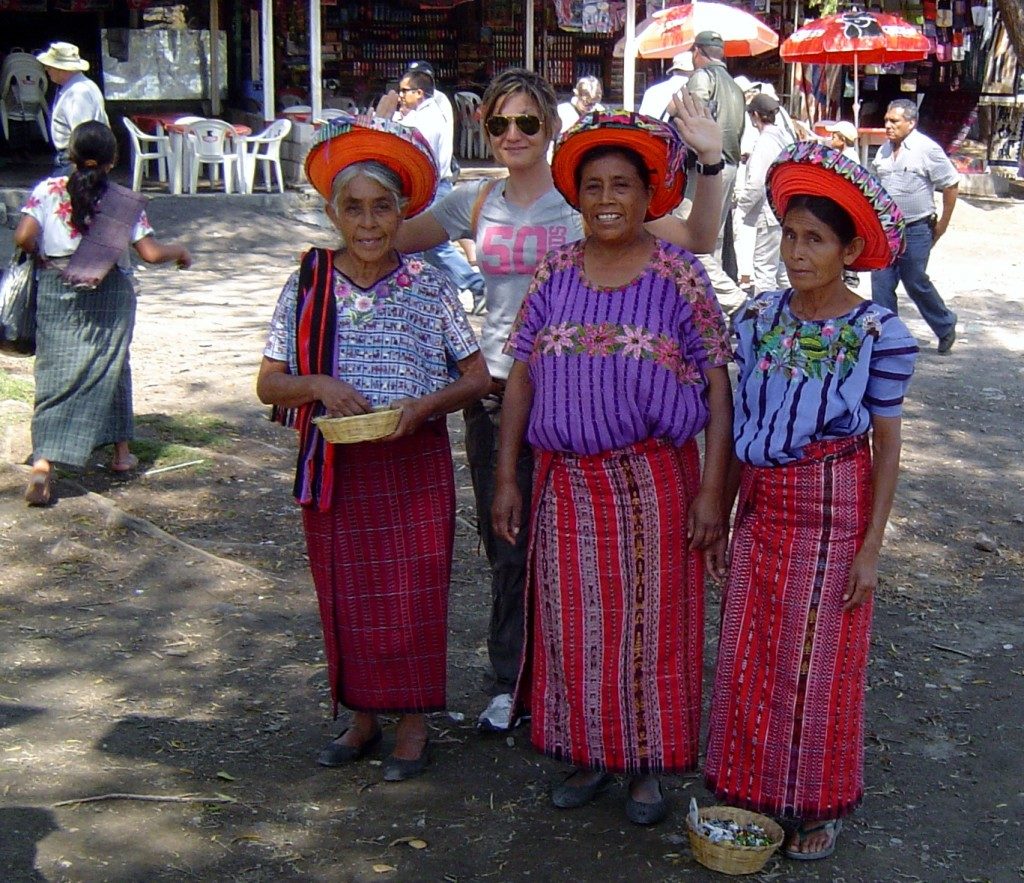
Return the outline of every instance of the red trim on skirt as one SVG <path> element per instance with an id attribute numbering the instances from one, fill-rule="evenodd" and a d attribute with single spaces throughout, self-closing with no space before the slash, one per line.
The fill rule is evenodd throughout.
<path id="1" fill-rule="evenodd" d="M 806 459 L 781 467 L 743 467 L 728 583 L 723 597 L 722 618 L 705 772 L 708 787 L 724 802 L 782 817 L 832 819 L 850 813 L 863 797 L 863 726 L 865 686 L 872 614 L 871 598 L 854 611 L 842 612 L 843 598 L 854 557 L 861 546 L 871 513 L 871 457 L 867 436 L 809 444 Z"/>
<path id="2" fill-rule="evenodd" d="M 454 536 L 454 482 L 450 448 L 445 421 L 430 421 L 412 436 L 394 441 L 337 446 L 331 507 L 323 513 L 308 505 L 302 508 L 310 565 L 318 598 L 335 718 L 339 702 L 354 710 L 411 713 L 439 711 L 445 709 L 447 609 Z"/>
<path id="3" fill-rule="evenodd" d="M 526 599 L 526 645 L 517 694 L 523 702 L 528 688 L 532 715 L 531 740 L 536 748 L 548 755 L 583 767 L 630 773 L 691 771 L 697 764 L 700 720 L 703 637 L 703 572 L 701 556 L 687 551 L 686 526 L 689 505 L 699 489 L 699 454 L 693 440 L 681 449 L 654 439 L 591 457 L 537 450 Z"/>

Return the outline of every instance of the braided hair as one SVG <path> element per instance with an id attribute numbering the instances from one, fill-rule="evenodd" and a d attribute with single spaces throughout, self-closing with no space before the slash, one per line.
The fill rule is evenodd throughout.
<path id="1" fill-rule="evenodd" d="M 89 121 L 76 126 L 71 135 L 69 146 L 69 158 L 75 167 L 68 179 L 67 188 L 71 205 L 71 225 L 81 236 L 86 233 L 97 205 L 108 188 L 108 168 L 116 161 L 117 145 L 115 136 L 108 126 L 98 121 Z"/>

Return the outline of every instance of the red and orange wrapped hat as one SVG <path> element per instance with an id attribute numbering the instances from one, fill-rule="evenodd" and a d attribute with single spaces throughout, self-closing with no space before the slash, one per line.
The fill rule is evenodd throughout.
<path id="1" fill-rule="evenodd" d="M 433 200 L 438 180 L 436 164 L 431 150 L 426 140 L 417 130 L 386 119 L 370 116 L 354 116 L 346 114 L 329 121 L 319 129 L 305 163 L 306 176 L 314 188 L 326 199 L 330 199 L 334 180 L 339 173 L 352 164 L 363 161 L 375 161 L 393 170 L 402 182 L 402 195 L 409 200 L 406 217 L 412 217 L 427 208 Z"/>
<path id="2" fill-rule="evenodd" d="M 584 155 L 593 148 L 607 145 L 631 149 L 641 157 L 648 170 L 650 183 L 655 189 L 645 220 L 653 220 L 670 212 L 681 202 L 686 183 L 684 142 L 673 125 L 633 112 L 620 109 L 606 109 L 585 114 L 559 138 L 552 161 L 552 173 L 555 186 L 573 208 L 578 210 L 580 205 L 576 182 L 576 170 Z"/>
<path id="3" fill-rule="evenodd" d="M 868 169 L 828 145 L 812 141 L 803 141 L 787 147 L 771 165 L 766 176 L 766 187 L 769 204 L 779 220 L 783 220 L 791 197 L 799 195 L 822 196 L 831 199 L 848 213 L 865 245 L 857 261 L 850 265 L 850 269 L 864 271 L 885 268 L 892 264 L 904 249 L 904 219 L 895 201 L 878 179 Z"/>

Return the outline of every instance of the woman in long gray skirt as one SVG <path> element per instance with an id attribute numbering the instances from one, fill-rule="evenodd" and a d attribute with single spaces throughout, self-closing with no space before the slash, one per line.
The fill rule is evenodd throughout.
<path id="1" fill-rule="evenodd" d="M 143 197 L 107 180 L 116 159 L 116 140 L 107 125 L 87 121 L 74 129 L 68 150 L 74 167 L 71 176 L 48 178 L 37 184 L 22 210 L 23 216 L 15 233 L 15 243 L 26 252 L 37 255 L 38 268 L 35 401 L 32 425 L 33 467 L 24 498 L 32 506 L 52 503 L 53 462 L 81 467 L 97 446 L 114 443 L 111 471 L 128 473 L 138 465 L 129 448 L 133 427 L 129 348 L 135 321 L 136 297 L 131 277 L 119 264 L 128 265 L 126 248 L 130 243 L 146 263 L 176 262 L 179 267 L 190 267 L 191 257 L 184 246 L 158 243 L 146 217 Z"/>

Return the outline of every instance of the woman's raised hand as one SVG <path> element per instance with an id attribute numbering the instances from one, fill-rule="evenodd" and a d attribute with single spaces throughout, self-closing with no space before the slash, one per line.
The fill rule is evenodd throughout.
<path id="1" fill-rule="evenodd" d="M 687 145 L 695 151 L 702 163 L 712 164 L 720 160 L 722 149 L 722 130 L 702 101 L 684 90 L 673 96 L 669 106 L 671 120 Z"/>
<path id="2" fill-rule="evenodd" d="M 373 410 L 370 402 L 348 383 L 326 375 L 320 375 L 316 397 L 323 403 L 328 416 L 339 417 L 369 413 Z"/>

